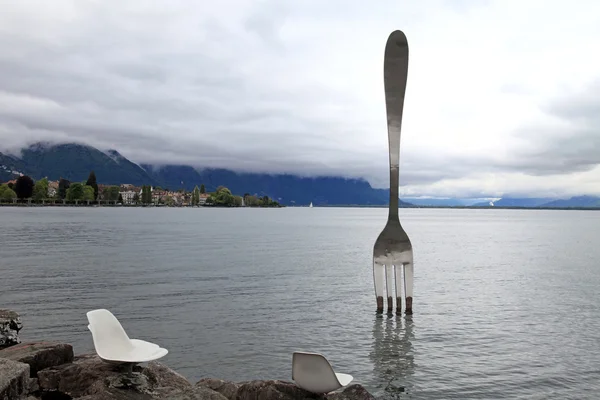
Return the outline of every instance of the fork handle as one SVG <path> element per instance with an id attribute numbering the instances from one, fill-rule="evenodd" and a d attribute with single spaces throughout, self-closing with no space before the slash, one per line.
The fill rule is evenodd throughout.
<path id="1" fill-rule="evenodd" d="M 388 130 L 390 174 L 390 185 L 389 220 L 398 219 L 399 193 L 399 167 L 400 147 L 401 129 L 403 110 L 407 81 L 409 50 L 406 36 L 402 31 L 396 30 L 390 34 L 386 44 L 384 58 L 384 84 Z"/>

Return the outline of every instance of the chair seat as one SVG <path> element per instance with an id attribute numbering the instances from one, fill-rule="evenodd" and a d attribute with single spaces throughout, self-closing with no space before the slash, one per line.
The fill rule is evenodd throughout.
<path id="1" fill-rule="evenodd" d="M 168 354 L 168 350 L 160 347 L 159 345 L 139 339 L 129 339 L 130 344 L 133 345 L 132 348 L 124 352 L 120 352 L 119 354 L 99 354 L 100 358 L 107 361 L 126 362 L 145 362 L 158 359 Z M 91 329 L 90 324 L 87 329 Z"/>
<path id="2" fill-rule="evenodd" d="M 159 346 L 159 345 L 142 340 L 138 339 L 129 339 L 134 346 L 134 348 L 126 355 L 132 358 L 142 358 L 145 360 L 137 360 L 140 362 L 151 361 L 165 356 L 169 351 Z"/>
<path id="3" fill-rule="evenodd" d="M 342 386 L 343 387 L 347 385 L 353 380 L 353 376 L 348 374 L 340 373 L 335 373 L 336 376 L 339 382 Z"/>
<path id="4" fill-rule="evenodd" d="M 131 344 L 133 345 L 132 348 L 124 352 L 117 354 L 100 355 L 102 359 L 109 361 L 130 362 L 135 363 L 146 362 L 158 359 L 164 356 L 168 353 L 167 349 L 162 348 L 155 344 L 145 341 L 137 339 L 130 339 Z"/>

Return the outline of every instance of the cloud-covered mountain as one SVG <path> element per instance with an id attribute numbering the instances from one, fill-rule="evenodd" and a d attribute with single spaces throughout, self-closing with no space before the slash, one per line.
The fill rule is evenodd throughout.
<path id="1" fill-rule="evenodd" d="M 230 170 L 209 168 L 198 170 L 190 166 L 174 165 L 161 166 L 141 165 L 156 181 L 161 182 L 170 189 L 184 188 L 191 191 L 194 186 L 201 183 L 205 184 L 208 190 L 213 190 L 220 185 L 225 185 L 234 192 L 241 195 L 246 193 L 272 197 L 288 205 L 305 205 L 312 202 L 316 205 L 386 205 L 389 200 L 389 191 L 385 189 L 373 189 L 368 182 L 362 179 L 349 179 L 341 177 L 303 177 L 287 174 L 270 174 L 235 172 Z M 408 205 L 401 201 L 400 206 Z"/>
<path id="2" fill-rule="evenodd" d="M 475 204 L 480 203 L 483 199 L 463 198 L 445 198 L 423 197 L 403 197 L 403 200 L 411 204 L 420 206 L 441 207 L 471 206 Z"/>
<path id="3" fill-rule="evenodd" d="M 416 206 L 433 207 L 486 207 L 509 208 L 600 208 L 600 197 L 585 195 L 559 199 L 547 197 L 541 198 L 533 198 L 535 197 L 526 198 L 512 197 L 483 199 L 461 198 L 419 198 L 403 197 L 403 200 Z"/>
<path id="4" fill-rule="evenodd" d="M 551 201 L 543 205 L 545 207 L 566 208 L 575 207 L 579 208 L 583 207 L 588 208 L 600 208 L 600 197 L 596 196 L 576 196 L 568 199 L 562 199 Z"/>
<path id="5" fill-rule="evenodd" d="M 525 198 L 505 197 L 492 202 L 495 207 L 539 207 L 543 205 L 557 199 L 551 198 Z M 491 206 L 490 202 L 485 202 L 477 203 L 476 206 Z"/>
<path id="6" fill-rule="evenodd" d="M 93 147 L 74 143 L 53 145 L 46 143 L 37 143 L 22 150 L 21 159 L 29 173 L 36 177 L 47 176 L 51 179 L 65 178 L 74 181 L 83 181 L 87 178 L 91 170 L 95 171 L 100 183 L 112 184 L 127 183 L 137 185 L 158 183 L 151 176 L 138 165 L 131 162 L 114 150 L 103 152 Z"/>
<path id="7" fill-rule="evenodd" d="M 584 195 L 585 196 L 576 196 L 564 199 L 542 198 L 503 198 L 493 202 L 493 207 L 514 208 L 600 208 L 600 197 Z M 474 205 L 476 207 L 485 207 L 492 205 L 488 202 L 482 202 Z"/>
<path id="8" fill-rule="evenodd" d="M 15 178 L 20 173 L 26 169 L 25 163 L 18 158 L 11 155 L 0 153 L 0 182 L 4 182 Z"/>
<path id="9" fill-rule="evenodd" d="M 373 188 L 366 180 L 331 176 L 303 177 L 290 174 L 272 174 L 240 172 L 219 168 L 196 168 L 186 165 L 167 165 L 135 164 L 115 150 L 101 151 L 93 147 L 76 143 L 54 144 L 40 142 L 23 149 L 19 156 L 0 153 L 0 183 L 13 179 L 20 173 L 27 174 L 36 179 L 46 176 L 53 180 L 64 178 L 73 181 L 85 181 L 91 170 L 95 171 L 99 183 L 110 184 L 130 183 L 137 186 L 145 184 L 176 190 L 182 188 L 191 190 L 197 185 L 204 184 L 209 191 L 221 185 L 227 186 L 236 194 L 250 193 L 277 199 L 286 205 L 306 205 L 312 202 L 316 205 L 345 205 L 382 206 L 389 203 L 389 190 Z M 600 208 L 600 197 L 584 195 L 567 198 L 536 198 L 504 197 L 493 202 L 495 207 L 536 208 Z M 408 197 L 399 202 L 401 206 L 460 207 L 489 207 L 491 202 L 465 198 L 426 198 Z"/>
<path id="10" fill-rule="evenodd" d="M 130 161 L 114 149 L 104 152 L 90 146 L 72 143 L 54 145 L 46 143 L 37 143 L 22 150 L 20 158 L 0 153 L 0 176 L 3 181 L 14 178 L 13 171 L 31 175 L 35 180 L 45 176 L 53 180 L 63 178 L 73 181 L 82 181 L 88 178 L 89 172 L 94 170 L 99 184 L 115 184 L 128 183 L 136 185 L 148 184 L 175 190 L 182 188 L 191 190 L 197 185 L 204 184 L 209 191 L 221 185 L 227 186 L 233 193 L 241 195 L 248 193 L 272 197 L 287 205 L 306 205 L 312 202 L 316 205 L 368 205 L 379 206 L 387 204 L 389 200 L 389 191 L 384 189 L 373 189 L 366 180 L 337 177 L 303 177 L 287 174 L 240 173 L 225 169 L 198 169 L 184 165 L 170 165 L 156 166 L 148 164 L 139 165 Z"/>

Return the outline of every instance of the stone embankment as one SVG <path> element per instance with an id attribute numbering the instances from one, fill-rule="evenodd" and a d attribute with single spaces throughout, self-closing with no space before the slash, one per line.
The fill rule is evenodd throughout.
<path id="1" fill-rule="evenodd" d="M 71 399 L 92 400 L 150 400 L 157 399 L 180 400 L 288 400 L 314 399 L 335 400 L 369 400 L 375 398 L 360 385 L 350 385 L 345 390 L 323 396 L 319 396 L 303 390 L 292 382 L 275 380 L 260 380 L 244 382 L 233 382 L 212 378 L 205 378 L 194 384 L 181 375 L 159 362 L 151 362 L 144 366 L 137 365 L 129 369 L 121 365 L 104 362 L 95 353 L 75 355 L 71 345 L 57 342 L 37 342 L 21 343 L 17 334 L 22 326 L 18 313 L 0 309 L 0 400 L 67 400 Z"/>

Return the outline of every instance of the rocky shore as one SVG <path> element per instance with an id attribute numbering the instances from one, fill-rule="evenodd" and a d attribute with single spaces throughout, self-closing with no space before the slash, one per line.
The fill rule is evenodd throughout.
<path id="1" fill-rule="evenodd" d="M 158 399 L 181 400 L 287 400 L 314 399 L 341 400 L 369 400 L 374 398 L 364 387 L 355 384 L 347 387 L 342 391 L 321 396 L 305 391 L 289 381 L 271 380 L 261 380 L 242 382 L 231 382 L 209 377 L 202 379 L 194 384 L 178 373 L 158 362 L 151 362 L 144 366 L 136 365 L 132 368 L 122 365 L 104 362 L 95 353 L 75 355 L 71 344 L 55 342 L 37 342 L 21 343 L 18 334 L 22 326 L 19 315 L 13 311 L 0 310 L 0 400 L 67 400 L 71 399 L 94 400 L 147 400 Z"/>

